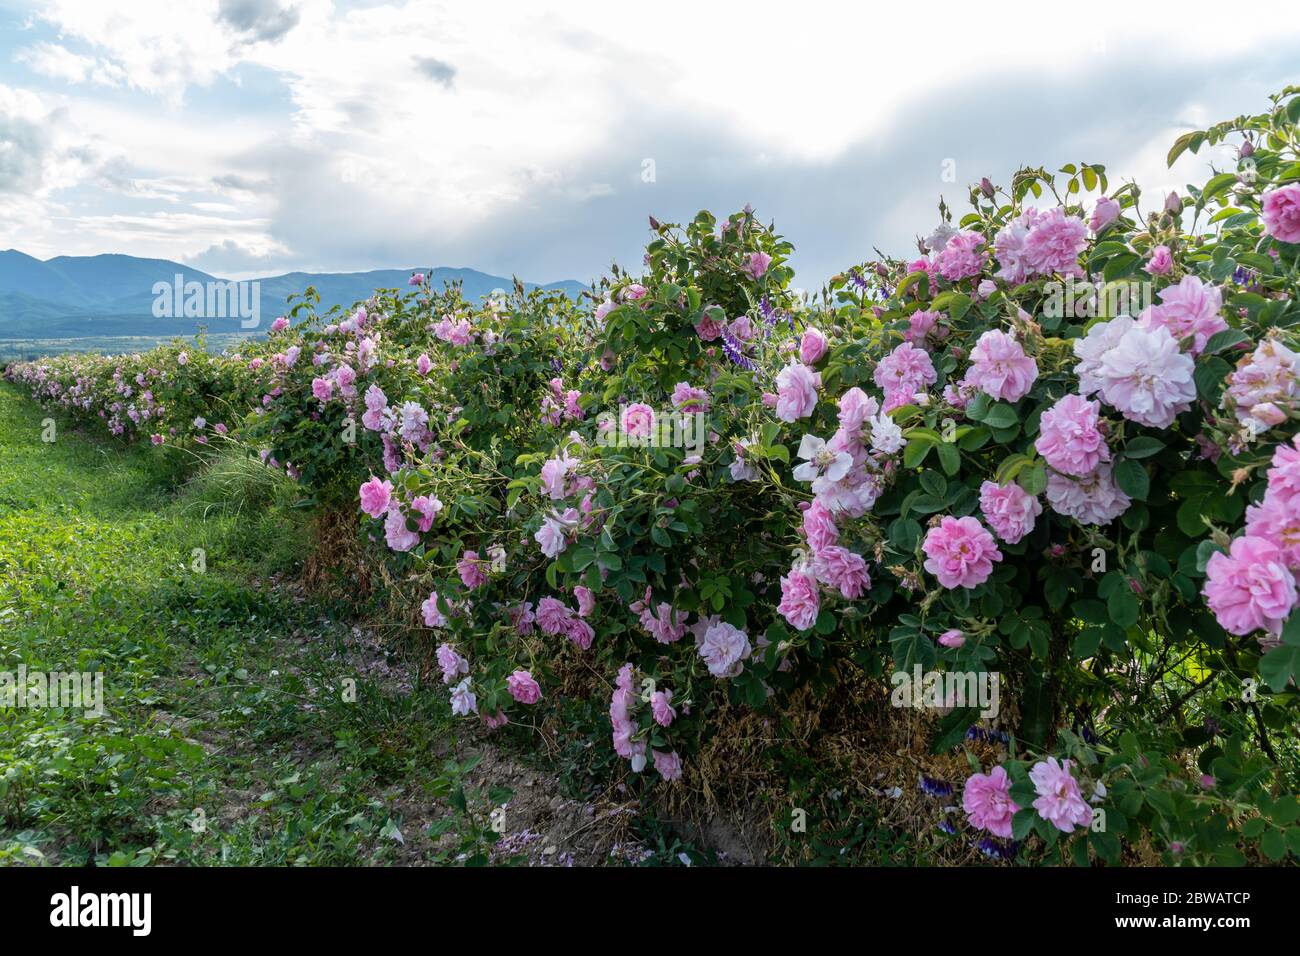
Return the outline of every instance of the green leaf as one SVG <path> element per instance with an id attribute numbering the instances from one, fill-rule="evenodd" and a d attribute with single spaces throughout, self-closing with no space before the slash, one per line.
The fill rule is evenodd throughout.
<path id="1" fill-rule="evenodd" d="M 905 467 L 910 468 L 919 467 L 935 444 L 932 440 L 924 438 L 912 438 L 904 450 L 903 461 Z"/>
<path id="2" fill-rule="evenodd" d="M 1013 817 L 1012 824 L 1012 837 L 1017 840 L 1024 840 L 1029 834 L 1033 828 L 1037 817 L 1037 811 L 1030 807 L 1019 810 Z"/>
<path id="3" fill-rule="evenodd" d="M 1271 650 L 1259 660 L 1259 673 L 1274 693 L 1282 693 L 1286 688 L 1290 680 L 1300 675 L 1300 646 L 1285 644 Z"/>
<path id="4" fill-rule="evenodd" d="M 1260 840 L 1260 849 L 1268 859 L 1275 862 L 1281 860 L 1287 853 L 1284 837 L 1281 831 L 1274 829 L 1269 829 Z"/>
<path id="5" fill-rule="evenodd" d="M 1281 638 L 1284 644 L 1287 645 L 1300 647 L 1300 614 L 1292 614 L 1283 628 L 1281 634 Z"/>
<path id="6" fill-rule="evenodd" d="M 1126 587 L 1112 593 L 1107 603 L 1109 615 L 1112 622 L 1119 627 L 1127 629 L 1137 622 L 1139 614 L 1139 606 L 1136 596 Z"/>
<path id="7" fill-rule="evenodd" d="M 1199 205 L 1203 205 L 1219 193 L 1225 190 L 1237 181 L 1237 175 L 1233 173 L 1221 173 L 1208 180 L 1202 191 Z"/>
<path id="8" fill-rule="evenodd" d="M 1013 407 L 1004 403 L 995 403 L 988 411 L 983 420 L 986 425 L 994 429 L 1008 428 L 1017 424 L 1019 420 Z"/>
<path id="9" fill-rule="evenodd" d="M 1218 398 L 1226 383 L 1226 379 L 1233 369 L 1224 359 L 1214 356 L 1198 366 L 1194 373 L 1194 379 L 1199 397 L 1217 405 Z"/>
<path id="10" fill-rule="evenodd" d="M 1210 337 L 1202 354 L 1212 355 L 1230 348 L 1236 345 L 1249 340 L 1249 336 L 1239 330 L 1229 328 L 1216 333 Z"/>
<path id="11" fill-rule="evenodd" d="M 1039 460 L 1033 467 L 1021 471 L 1017 478 L 1017 482 L 1028 494 L 1036 496 L 1043 493 L 1046 489 L 1047 483 L 1047 474 L 1045 464 Z"/>
<path id="12" fill-rule="evenodd" d="M 1187 150 L 1191 144 L 1193 139 L 1197 135 L 1194 131 L 1184 134 L 1177 139 L 1167 154 L 1167 166 L 1171 167 L 1183 152 Z"/>
<path id="13" fill-rule="evenodd" d="M 942 469 L 949 476 L 955 476 L 960 469 L 960 454 L 953 444 L 942 441 L 937 447 L 938 455 Z"/>
<path id="14" fill-rule="evenodd" d="M 1150 486 L 1150 480 L 1145 468 L 1140 463 L 1127 459 L 1118 462 L 1114 468 L 1113 474 L 1117 484 L 1122 491 L 1134 500 L 1143 501 L 1147 498 Z"/>
<path id="15" fill-rule="evenodd" d="M 1137 436 L 1130 440 L 1126 445 L 1123 451 L 1125 457 L 1131 459 L 1140 459 L 1152 456 L 1160 452 L 1166 446 L 1163 442 L 1155 438 L 1146 436 Z"/>

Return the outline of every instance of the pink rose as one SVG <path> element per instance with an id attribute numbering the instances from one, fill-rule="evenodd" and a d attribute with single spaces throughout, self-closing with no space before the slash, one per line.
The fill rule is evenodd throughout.
<path id="1" fill-rule="evenodd" d="M 996 399 L 1015 402 L 1027 394 L 1038 375 L 1037 365 L 1032 357 L 1027 356 L 1019 342 L 1000 330 L 989 330 L 982 334 L 970 354 L 972 364 L 966 373 L 964 383 L 983 392 Z"/>
<path id="2" fill-rule="evenodd" d="M 944 647 L 953 648 L 959 648 L 963 646 L 965 642 L 965 637 L 962 631 L 958 629 L 949 629 L 941 634 L 938 639 L 938 643 Z"/>
<path id="3" fill-rule="evenodd" d="M 385 523 L 385 535 L 387 544 L 395 552 L 405 552 L 410 550 L 418 544 L 420 540 L 419 534 L 408 529 L 406 517 L 400 508 L 394 505 L 389 511 Z"/>
<path id="4" fill-rule="evenodd" d="M 922 547 L 927 557 L 923 567 L 934 574 L 944 588 L 974 588 L 988 579 L 992 572 L 993 562 L 1000 561 L 1002 556 L 992 536 L 977 519 L 968 516 L 960 518 L 945 516 L 938 525 L 928 531 Z"/>
<path id="5" fill-rule="evenodd" d="M 392 483 L 386 480 L 382 481 L 373 476 L 367 482 L 360 486 L 359 492 L 361 505 L 361 509 L 372 518 L 378 518 L 388 509 L 393 489 Z"/>
<path id="6" fill-rule="evenodd" d="M 692 386 L 685 382 L 680 382 L 674 387 L 671 398 L 674 407 L 684 412 L 692 413 L 697 412 L 708 412 L 710 408 L 709 395 L 705 389 Z"/>
<path id="7" fill-rule="evenodd" d="M 436 592 L 431 592 L 429 596 L 421 606 L 424 621 L 427 627 L 444 627 L 447 623 L 447 617 L 438 609 L 438 596 Z"/>
<path id="8" fill-rule="evenodd" d="M 442 679 L 445 684 L 450 684 L 458 677 L 469 675 L 469 662 L 449 644 L 443 643 L 437 648 L 436 657 L 442 672 Z"/>
<path id="9" fill-rule="evenodd" d="M 1120 216 L 1121 208 L 1120 203 L 1113 199 L 1104 196 L 1097 202 L 1090 220 L 1089 226 L 1094 235 L 1116 220 Z"/>
<path id="10" fill-rule="evenodd" d="M 1071 760 L 1058 761 L 1054 756 L 1035 764 L 1029 774 L 1039 796 L 1032 804 L 1042 818 L 1050 822 L 1060 831 L 1070 833 L 1076 826 L 1085 827 L 1090 825 L 1093 812 L 1081 795 L 1078 784 L 1070 772 Z"/>
<path id="11" fill-rule="evenodd" d="M 821 385 L 820 374 L 799 363 L 792 363 L 783 368 L 777 377 L 778 392 L 776 406 L 777 417 L 782 421 L 791 422 L 810 416 L 814 410 L 817 402 L 817 392 Z"/>
<path id="12" fill-rule="evenodd" d="M 1300 184 L 1293 183 L 1263 194 L 1262 212 L 1266 233 L 1280 241 L 1290 243 L 1300 243 Z"/>
<path id="13" fill-rule="evenodd" d="M 992 481 L 984 481 L 980 489 L 980 507 L 985 520 L 999 538 L 1009 544 L 1016 544 L 1033 529 L 1036 519 L 1042 512 L 1042 505 L 1035 496 L 1029 494 L 1014 481 L 1004 486 Z"/>
<path id="14" fill-rule="evenodd" d="M 942 317 L 942 313 L 936 311 L 918 310 L 908 317 L 908 327 L 903 333 L 904 340 L 913 345 L 923 348 L 928 337 L 940 338 L 940 330 L 939 321 Z"/>
<path id="15" fill-rule="evenodd" d="M 634 403 L 623 409 L 621 424 L 623 432 L 627 435 L 638 438 L 644 438 L 650 436 L 654 430 L 655 418 L 654 410 L 649 406 L 643 403 Z"/>
<path id="16" fill-rule="evenodd" d="M 1144 268 L 1150 275 L 1164 275 L 1169 273 L 1172 267 L 1172 257 L 1170 249 L 1165 245 L 1159 245 L 1154 248 L 1147 263 Z"/>
<path id="17" fill-rule="evenodd" d="M 1264 538 L 1247 535 L 1233 540 L 1228 554 L 1216 553 L 1209 559 L 1203 591 L 1207 604 L 1225 630 L 1239 636 L 1263 629 L 1276 637 L 1297 601 L 1297 589 L 1295 579 L 1285 563 L 1281 548 Z"/>
<path id="18" fill-rule="evenodd" d="M 1012 817 L 1020 809 L 1010 797 L 1010 780 L 1004 768 L 998 765 L 988 774 L 974 774 L 967 779 L 963 791 L 963 807 L 972 825 L 1004 838 L 1012 838 Z"/>
<path id="19" fill-rule="evenodd" d="M 817 578 L 826 585 L 838 589 L 844 598 L 854 600 L 860 597 L 872 586 L 864 557 L 838 545 L 830 545 L 822 548 L 816 552 L 813 564 Z"/>
<path id="20" fill-rule="evenodd" d="M 873 373 L 873 380 L 886 394 L 886 401 L 883 410 L 887 412 L 910 402 L 915 394 L 923 391 L 937 380 L 937 375 L 929 354 L 905 341 L 878 363 Z"/>
<path id="21" fill-rule="evenodd" d="M 660 726 L 669 727 L 676 716 L 676 711 L 671 705 L 673 694 L 672 690 L 654 691 L 651 700 L 651 706 L 653 718 Z"/>
<path id="22" fill-rule="evenodd" d="M 819 501 L 815 499 L 803 513 L 802 526 L 810 548 L 815 553 L 838 542 L 839 533 L 831 512 Z"/>
<path id="23" fill-rule="evenodd" d="M 419 532 L 426 532 L 430 530 L 436 516 L 441 510 L 443 506 L 440 500 L 435 497 L 421 495 L 413 499 L 411 503 L 411 510 L 420 515 L 417 523 Z"/>
<path id="24" fill-rule="evenodd" d="M 574 593 L 578 603 L 578 615 L 584 618 L 589 617 L 593 611 L 595 606 L 595 597 L 593 592 L 588 588 L 584 586 L 575 586 Z"/>
<path id="25" fill-rule="evenodd" d="M 487 582 L 488 578 L 482 567 L 482 562 L 477 552 L 473 550 L 465 550 L 457 566 L 458 573 L 465 587 L 472 589 L 478 588 Z"/>
<path id="26" fill-rule="evenodd" d="M 317 377 L 312 380 L 312 391 L 315 398 L 322 403 L 328 402 L 332 395 L 334 385 L 332 381 L 326 378 Z"/>
<path id="27" fill-rule="evenodd" d="M 572 616 L 572 610 L 556 598 L 550 596 L 541 598 L 538 602 L 535 616 L 537 624 L 544 633 L 551 634 L 562 634 Z"/>
<path id="28" fill-rule="evenodd" d="M 666 753 L 654 749 L 652 753 L 655 768 L 665 780 L 670 781 L 680 779 L 682 772 L 682 763 L 678 754 L 674 751 Z"/>
<path id="29" fill-rule="evenodd" d="M 985 242 L 984 237 L 975 232 L 961 231 L 951 237 L 935 260 L 935 268 L 942 277 L 953 282 L 978 275 L 987 263 L 989 254 L 981 249 Z"/>
<path id="30" fill-rule="evenodd" d="M 1067 394 L 1041 415 L 1040 433 L 1035 442 L 1036 450 L 1054 470 L 1070 476 L 1083 476 L 1092 473 L 1100 463 L 1110 461 L 1110 452 L 1100 428 L 1100 404 L 1096 401 L 1090 401 L 1076 394 Z"/>
<path id="31" fill-rule="evenodd" d="M 800 359 L 806 365 L 815 365 L 827 352 L 827 341 L 825 337 L 818 329 L 811 327 L 804 332 L 800 344 Z"/>
<path id="32" fill-rule="evenodd" d="M 796 568 L 781 578 L 782 598 L 777 610 L 796 630 L 807 630 L 814 625 L 820 609 L 820 601 L 816 578 L 809 571 Z"/>
<path id="33" fill-rule="evenodd" d="M 542 693 L 539 685 L 529 672 L 525 670 L 516 670 L 506 678 L 507 689 L 515 701 L 524 704 L 534 704 L 542 698 Z"/>
<path id="34" fill-rule="evenodd" d="M 857 387 L 852 387 L 841 396 L 838 406 L 838 420 L 845 433 L 852 436 L 859 435 L 864 424 L 879 413 L 880 408 L 879 403 Z"/>
<path id="35" fill-rule="evenodd" d="M 762 277 L 769 267 L 772 260 L 771 255 L 761 252 L 747 254 L 745 260 L 743 271 L 756 280 Z"/>

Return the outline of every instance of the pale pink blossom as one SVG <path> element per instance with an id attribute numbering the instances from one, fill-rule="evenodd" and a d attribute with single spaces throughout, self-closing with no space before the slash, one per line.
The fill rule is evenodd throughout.
<path id="1" fill-rule="evenodd" d="M 838 590 L 844 598 L 854 600 L 862 596 L 871 586 L 871 580 L 866 568 L 866 561 L 861 555 L 837 545 L 827 545 L 818 550 L 814 555 L 813 568 L 819 581 Z"/>
<path id="2" fill-rule="evenodd" d="M 1143 267 L 1145 271 L 1152 275 L 1166 275 L 1171 271 L 1173 263 L 1171 251 L 1168 246 L 1162 244 L 1153 248 L 1147 262 Z"/>
<path id="3" fill-rule="evenodd" d="M 988 774 L 974 774 L 967 778 L 963 790 L 962 805 L 971 824 L 1002 838 L 1012 838 L 1012 817 L 1020 809 L 1010 796 L 1011 782 L 1004 767 L 997 766 Z"/>
<path id="4" fill-rule="evenodd" d="M 710 674 L 718 678 L 733 677 L 740 673 L 744 661 L 750 657 L 752 650 L 748 637 L 745 632 L 726 622 L 720 620 L 707 628 L 698 649 L 698 653 L 705 663 Z"/>
<path id="5" fill-rule="evenodd" d="M 516 670 L 506 678 L 506 682 L 508 691 L 516 702 L 527 705 L 537 703 L 543 696 L 540 686 L 528 670 Z"/>
<path id="6" fill-rule="evenodd" d="M 1265 538 L 1248 535 L 1233 540 L 1228 555 L 1218 551 L 1210 557 L 1206 567 L 1206 580 L 1202 592 L 1209 607 L 1225 630 L 1236 635 L 1245 635 L 1261 629 L 1275 636 L 1281 633 L 1282 627 L 1297 602 L 1297 588 L 1295 578 L 1287 567 L 1282 549 Z"/>
<path id="7" fill-rule="evenodd" d="M 1064 474 L 1078 476 L 1090 474 L 1102 463 L 1110 460 L 1110 453 L 1101 429 L 1100 404 L 1072 393 L 1064 396 L 1041 415 L 1039 435 L 1035 442 L 1035 449 L 1053 469 Z"/>
<path id="8" fill-rule="evenodd" d="M 988 253 L 981 248 L 986 240 L 976 232 L 962 231 L 952 236 L 935 259 L 935 269 L 945 279 L 955 282 L 978 275 L 982 271 L 988 260 Z"/>
<path id="9" fill-rule="evenodd" d="M 1077 782 L 1070 772 L 1071 763 L 1069 759 L 1060 762 L 1054 757 L 1049 757 L 1044 761 L 1037 762 L 1029 772 L 1030 779 L 1034 784 L 1038 796 L 1032 804 L 1041 817 L 1054 825 L 1058 830 L 1068 833 L 1073 831 L 1075 827 L 1088 827 L 1092 819 L 1092 811 L 1082 796 Z"/>
<path id="10" fill-rule="evenodd" d="M 1020 343 L 1004 332 L 995 329 L 983 333 L 969 355 L 972 362 L 966 373 L 964 382 L 996 399 L 1015 402 L 1028 393 L 1038 375 L 1037 365 L 1033 358 L 1027 355 Z"/>
<path id="11" fill-rule="evenodd" d="M 963 646 L 965 642 L 965 637 L 962 631 L 958 629 L 949 629 L 942 633 L 937 640 L 940 645 L 949 648 L 959 648 Z"/>
<path id="12" fill-rule="evenodd" d="M 419 543 L 421 535 L 408 529 L 406 516 L 399 507 L 393 505 L 388 512 L 385 524 L 385 535 L 387 544 L 393 551 L 400 552 L 409 551 Z"/>
<path id="13" fill-rule="evenodd" d="M 679 780 L 682 775 L 682 762 L 676 751 L 664 752 L 653 750 L 652 754 L 655 770 L 667 781 Z"/>
<path id="14" fill-rule="evenodd" d="M 1013 481 L 1003 486 L 993 481 L 984 481 L 980 488 L 980 508 L 985 520 L 997 537 L 1009 544 L 1016 544 L 1033 529 L 1037 518 L 1042 512 L 1042 506 L 1036 496 L 1031 495 Z"/>
<path id="15" fill-rule="evenodd" d="M 1300 184 L 1292 183 L 1262 194 L 1262 216 L 1266 232 L 1279 241 L 1289 243 L 1300 243 Z"/>
<path id="16" fill-rule="evenodd" d="M 780 579 L 782 595 L 778 610 L 791 626 L 799 630 L 807 630 L 814 625 L 820 609 L 820 599 L 816 578 L 810 570 L 796 567 Z"/>
<path id="17" fill-rule="evenodd" d="M 1159 293 L 1160 303 L 1149 306 L 1139 315 L 1138 324 L 1145 328 L 1164 327 L 1179 342 L 1191 335 L 1194 340 L 1189 353 L 1196 355 L 1203 351 L 1210 337 L 1230 327 L 1220 314 L 1223 305 L 1222 292 L 1218 287 L 1206 284 L 1196 276 L 1187 275 L 1177 285 L 1168 287 Z"/>
<path id="18" fill-rule="evenodd" d="M 429 596 L 422 604 L 423 619 L 427 627 L 445 627 L 448 622 L 446 617 L 438 607 L 438 596 L 436 592 L 431 592 Z"/>
<path id="19" fill-rule="evenodd" d="M 1177 341 L 1166 329 L 1133 327 L 1128 329 L 1114 346 L 1101 359 L 1094 371 L 1102 399 L 1130 420 L 1149 427 L 1169 428 L 1177 414 L 1189 409 L 1196 396 L 1196 387 L 1193 378 L 1194 364 L 1191 356 L 1181 352 Z"/>
<path id="20" fill-rule="evenodd" d="M 1105 525 L 1122 515 L 1129 507 L 1131 500 L 1115 483 L 1110 464 L 1102 464 L 1092 473 L 1077 479 L 1055 472 L 1049 473 L 1046 495 L 1049 504 L 1056 513 L 1071 517 L 1084 525 Z"/>
<path id="21" fill-rule="evenodd" d="M 1095 235 L 1116 220 L 1121 212 L 1121 206 L 1119 202 L 1109 197 L 1102 196 L 1097 202 L 1089 222 L 1089 227 Z"/>
<path id="22" fill-rule="evenodd" d="M 441 643 L 436 650 L 436 658 L 442 671 L 442 679 L 444 684 L 450 684 L 459 677 L 463 677 L 469 673 L 469 662 L 448 643 Z"/>
<path id="23" fill-rule="evenodd" d="M 467 716 L 472 713 L 477 713 L 477 696 L 471 691 L 471 679 L 467 677 L 454 687 L 451 694 L 451 708 L 454 716 Z"/>
<path id="24" fill-rule="evenodd" d="M 804 332 L 800 342 L 800 360 L 807 365 L 814 365 L 827 353 L 827 339 L 817 328 L 811 327 Z"/>
<path id="25" fill-rule="evenodd" d="M 388 510 L 393 488 L 392 482 L 372 476 L 369 480 L 360 486 L 359 492 L 361 509 L 372 518 L 378 518 Z"/>
<path id="26" fill-rule="evenodd" d="M 776 406 L 776 415 L 781 421 L 792 422 L 811 415 L 817 403 L 817 393 L 821 386 L 820 374 L 798 362 L 785 366 L 777 376 L 778 392 Z"/>
<path id="27" fill-rule="evenodd" d="M 658 690 L 653 693 L 651 699 L 652 716 L 656 723 L 665 727 L 670 726 L 676 716 L 676 711 L 671 705 L 673 694 L 673 690 Z"/>
<path id="28" fill-rule="evenodd" d="M 924 568 L 934 575 L 944 588 L 974 588 L 986 581 L 992 572 L 994 562 L 1000 561 L 1002 556 L 992 536 L 976 518 L 946 516 L 927 532 L 921 549 L 927 555 Z"/>

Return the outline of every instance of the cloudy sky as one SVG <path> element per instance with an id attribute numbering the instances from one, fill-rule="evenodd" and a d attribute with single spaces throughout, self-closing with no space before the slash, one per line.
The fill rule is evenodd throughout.
<path id="1" fill-rule="evenodd" d="M 636 265 L 648 215 L 679 222 L 703 207 L 723 214 L 750 203 L 795 243 L 800 284 L 810 286 L 879 249 L 901 255 L 937 223 L 937 198 L 965 206 L 966 185 L 986 175 L 1005 183 L 1017 165 L 1091 161 L 1152 191 L 1205 178 L 1206 152 L 1165 170 L 1163 154 L 1179 132 L 1267 106 L 1266 93 L 1300 81 L 1300 24 L 1293 3 L 1256 2 L 1238 19 L 1226 4 L 1108 2 L 866 4 L 704 0 L 639 2 L 460 0 L 0 0 L 0 244 L 40 256 L 117 252 L 177 259 L 218 274 L 242 277 L 299 269 L 344 271 L 423 265 L 467 266 L 537 281 L 593 278 L 613 262 Z"/>

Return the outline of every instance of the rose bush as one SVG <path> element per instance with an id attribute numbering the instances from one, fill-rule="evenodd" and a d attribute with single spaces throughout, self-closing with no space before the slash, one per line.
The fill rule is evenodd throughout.
<path id="1" fill-rule="evenodd" d="M 966 747 L 971 772 L 961 795 L 970 835 L 989 856 L 1010 857 L 1029 836 L 1052 859 L 1119 861 L 1125 845 L 1154 847 L 1170 861 L 1231 862 L 1300 852 L 1297 821 L 1300 526 L 1300 141 L 1300 94 L 1286 89 L 1267 112 L 1182 136 L 1169 155 L 1232 143 L 1234 167 L 1145 209 L 1136 185 L 1113 189 L 1101 165 L 1020 170 L 1004 192 L 986 180 L 971 191 L 972 210 L 954 223 L 947 207 L 914 261 L 867 261 L 835 277 L 816 300 L 791 290 L 790 245 L 747 209 L 720 221 L 704 212 L 683 227 L 654 221 L 641 273 L 612 272 L 584 304 L 519 286 L 478 306 L 422 282 L 321 317 L 306 298 L 260 343 L 229 357 L 169 348 L 129 358 L 62 358 L 9 368 L 7 377 L 117 433 L 199 443 L 217 420 L 302 483 L 310 502 L 359 510 L 413 628 L 431 635 L 452 710 L 494 728 L 559 697 L 558 672 L 578 663 L 607 683 L 582 690 L 608 700 L 608 743 L 633 771 L 680 779 L 722 706 L 774 709 L 799 684 L 833 691 L 852 670 L 880 679 L 915 668 L 1000 676 L 1003 712 L 985 724 L 967 700 L 943 700 L 931 743 L 938 754 Z"/>

